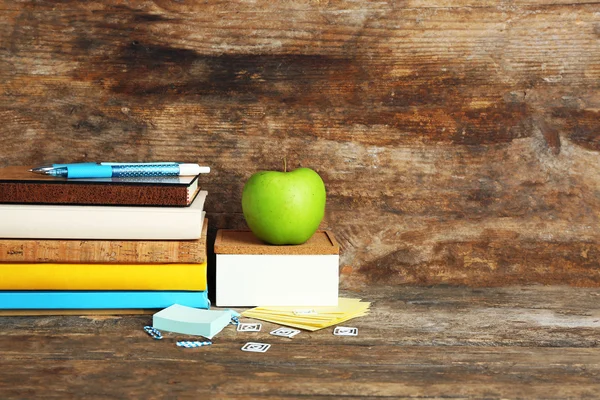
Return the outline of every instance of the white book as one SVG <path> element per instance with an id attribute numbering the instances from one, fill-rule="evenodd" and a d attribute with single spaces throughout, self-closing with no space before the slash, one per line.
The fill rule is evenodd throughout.
<path id="1" fill-rule="evenodd" d="M 186 207 L 109 206 L 83 205 L 48 205 L 26 204 L 0 204 L 0 238 L 52 239 L 92 239 L 125 240 L 174 240 L 197 239 L 201 237 L 203 223 L 205 216 L 204 207 L 207 191 L 200 191 L 190 206 Z"/>

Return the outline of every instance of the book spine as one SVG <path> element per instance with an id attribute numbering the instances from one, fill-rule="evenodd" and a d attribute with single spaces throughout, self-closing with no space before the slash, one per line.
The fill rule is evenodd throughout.
<path id="1" fill-rule="evenodd" d="M 0 290 L 132 290 L 201 291 L 207 289 L 207 264 L 67 264 L 38 263 L 0 263 Z"/>
<path id="2" fill-rule="evenodd" d="M 97 205 L 170 206 L 187 206 L 190 200 L 187 187 L 161 186 L 153 185 L 139 186 L 132 186 L 112 184 L 101 185 L 97 184 L 87 184 L 35 183 L 19 182 L 17 183 L 0 183 L 0 203 L 41 204 L 74 204 Z"/>
<path id="3" fill-rule="evenodd" d="M 139 207 L 105 206 L 66 206 L 50 205 L 46 206 L 14 205 L 0 205 L 0 237 L 19 239 L 68 239 L 109 240 L 188 240 L 200 238 L 205 214 L 200 208 L 180 208 L 150 207 L 143 210 Z"/>
<path id="4" fill-rule="evenodd" d="M 0 239 L 0 262 L 5 263 L 140 263 L 206 263 L 206 235 L 203 231 L 202 238 L 197 240 L 177 241 L 148 241 L 70 240 Z"/>
<path id="5" fill-rule="evenodd" d="M 0 291 L 0 309 L 10 309 L 14 310 L 25 309 L 131 309 L 164 308 L 177 304 L 198 308 L 208 309 L 210 305 L 207 291 L 85 291 L 81 292 L 75 291 Z"/>

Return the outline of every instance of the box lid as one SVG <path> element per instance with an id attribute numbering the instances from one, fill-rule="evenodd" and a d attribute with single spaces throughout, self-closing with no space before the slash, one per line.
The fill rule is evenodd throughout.
<path id="1" fill-rule="evenodd" d="M 267 255 L 335 255 L 339 254 L 339 245 L 330 231 L 317 231 L 306 243 L 298 245 L 270 245 L 265 243 L 260 240 L 249 230 L 218 230 L 214 247 L 215 254 L 244 254 Z"/>

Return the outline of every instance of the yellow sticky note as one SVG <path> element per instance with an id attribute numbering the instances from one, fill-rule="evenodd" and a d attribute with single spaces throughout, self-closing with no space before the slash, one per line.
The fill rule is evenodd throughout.
<path id="1" fill-rule="evenodd" d="M 294 327 L 311 331 L 320 329 L 349 320 L 350 319 L 366 315 L 370 306 L 370 302 L 361 302 L 361 299 L 355 299 L 339 298 L 338 305 L 334 306 L 298 307 L 257 307 L 246 311 L 242 313 L 243 316 Z"/>

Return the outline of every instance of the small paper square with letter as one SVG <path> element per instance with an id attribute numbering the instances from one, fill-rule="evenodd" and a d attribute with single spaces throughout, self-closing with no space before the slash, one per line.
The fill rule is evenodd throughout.
<path id="1" fill-rule="evenodd" d="M 358 334 L 358 329 L 353 327 L 339 327 L 339 326 L 334 329 L 333 335 L 344 336 L 357 336 Z"/>
<path id="2" fill-rule="evenodd" d="M 301 332 L 300 330 L 293 329 L 289 328 L 281 327 L 279 328 L 274 330 L 269 333 L 272 335 L 286 337 L 291 338 Z"/>
<path id="3" fill-rule="evenodd" d="M 261 330 L 262 324 L 258 323 L 239 323 L 237 326 L 237 331 L 250 332 L 258 332 Z"/>
<path id="4" fill-rule="evenodd" d="M 249 342 L 248 341 L 241 349 L 242 351 L 253 352 L 265 352 L 272 346 L 269 344 L 261 343 Z"/>

